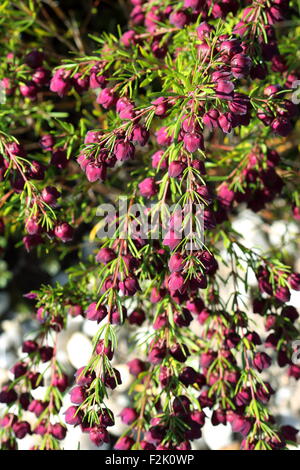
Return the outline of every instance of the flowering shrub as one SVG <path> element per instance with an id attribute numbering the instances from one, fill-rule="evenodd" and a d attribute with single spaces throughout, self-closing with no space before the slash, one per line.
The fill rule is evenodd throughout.
<path id="1" fill-rule="evenodd" d="M 109 429 L 115 418 L 106 403 L 109 395 L 123 380 L 113 361 L 118 347 L 118 332 L 127 325 L 136 357 L 127 364 L 134 379 L 131 389 L 132 405 L 122 411 L 121 418 L 128 428 L 115 444 L 115 450 L 190 449 L 192 441 L 199 438 L 206 419 L 214 425 L 230 423 L 233 431 L 241 435 L 243 449 L 283 449 L 296 441 L 297 430 L 290 426 L 279 427 L 267 406 L 274 391 L 265 372 L 276 361 L 292 379 L 300 379 L 300 364 L 294 361 L 293 341 L 299 337 L 297 310 L 289 303 L 291 290 L 300 290 L 300 274 L 293 271 L 292 260 L 280 246 L 267 253 L 248 248 L 231 223 L 246 207 L 266 220 L 300 220 L 298 149 L 294 139 L 299 109 L 295 87 L 300 76 L 299 52 L 299 19 L 297 1 L 282 0 L 182 0 L 131 0 L 128 26 L 117 33 L 91 36 L 94 52 L 87 53 L 84 42 L 89 32 L 58 35 L 59 49 L 50 41 L 54 32 L 45 22 L 42 2 L 7 2 L 2 9 L 2 17 L 13 25 L 0 40 L 2 59 L 0 70 L 2 93 L 0 139 L 1 234 L 41 256 L 66 257 L 75 253 L 77 259 L 68 271 L 68 281 L 62 285 L 45 285 L 25 295 L 35 302 L 37 329 L 23 342 L 21 359 L 12 368 L 12 379 L 0 391 L 0 402 L 8 406 L 1 420 L 2 449 L 16 449 L 18 440 L 31 433 L 42 436 L 35 449 L 59 449 L 69 426 L 79 426 L 98 447 L 109 442 Z M 90 361 L 76 372 L 75 378 L 68 377 L 57 358 L 57 338 L 68 325 L 68 318 L 80 316 L 99 324 Z M 98 247 L 92 255 L 85 256 L 83 250 L 88 234 Z M 100 215 L 101 204 L 114 202 L 117 210 Z M 46 386 L 44 400 L 34 399 L 34 389 Z M 72 405 L 61 414 L 64 394 L 70 394 Z M 26 410 L 37 416 L 33 427 L 23 416 Z M 253 272 L 257 278 L 255 288 L 247 282 Z M 126 198 L 126 210 L 120 210 L 120 202 Z M 198 323 L 197 329 L 190 327 L 192 321 Z"/>

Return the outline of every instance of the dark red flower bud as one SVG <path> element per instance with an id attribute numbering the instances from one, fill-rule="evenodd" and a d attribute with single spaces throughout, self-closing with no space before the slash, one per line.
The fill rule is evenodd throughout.
<path id="1" fill-rule="evenodd" d="M 113 375 L 110 375 L 110 372 L 107 371 L 104 376 L 103 380 L 105 385 L 106 386 L 112 389 L 112 390 L 122 383 L 120 372 L 117 369 L 113 368 L 112 371 Z"/>
<path id="2" fill-rule="evenodd" d="M 175 343 L 170 347 L 169 351 L 171 356 L 176 360 L 181 363 L 185 362 L 190 354 L 190 353 L 186 345 L 184 344 Z"/>
<path id="3" fill-rule="evenodd" d="M 134 408 L 131 408 L 127 407 L 129 408 L 124 408 L 120 414 L 121 419 L 124 423 L 129 425 L 133 423 L 138 418 L 138 414 Z"/>
<path id="4" fill-rule="evenodd" d="M 126 31 L 121 37 L 120 40 L 123 45 L 128 48 L 136 43 L 136 38 L 135 40 L 136 34 L 137 33 L 133 30 L 128 30 L 130 31 Z"/>
<path id="5" fill-rule="evenodd" d="M 160 341 L 158 342 L 153 344 L 151 348 L 148 356 L 149 360 L 150 363 L 157 364 L 161 363 L 162 361 L 165 357 L 167 353 L 167 350 L 166 345 L 164 341 Z"/>
<path id="6" fill-rule="evenodd" d="M 65 150 L 61 149 L 57 149 L 53 151 L 51 159 L 51 164 L 60 169 L 64 169 L 67 167 L 68 163 L 68 162 Z"/>
<path id="7" fill-rule="evenodd" d="M 53 356 L 53 347 L 47 346 L 42 346 L 39 350 L 40 357 L 42 361 L 43 362 L 47 362 L 51 360 Z"/>
<path id="8" fill-rule="evenodd" d="M 275 296 L 279 301 L 284 302 L 284 303 L 289 301 L 290 299 L 290 292 L 287 286 L 281 286 L 277 288 L 275 292 Z"/>
<path id="9" fill-rule="evenodd" d="M 218 125 L 219 111 L 216 109 L 212 109 L 203 115 L 202 120 L 205 125 L 211 130 L 218 127 Z"/>
<path id="10" fill-rule="evenodd" d="M 232 73 L 235 78 L 243 78 L 249 74 L 251 66 L 252 66 L 252 61 L 250 57 L 244 54 L 235 54 L 230 63 Z"/>
<path id="11" fill-rule="evenodd" d="M 130 135 L 130 140 L 137 143 L 142 146 L 145 146 L 149 139 L 150 134 L 149 133 L 149 132 L 145 127 L 138 124 L 135 124 L 132 129 L 132 131 Z"/>
<path id="12" fill-rule="evenodd" d="M 206 382 L 205 376 L 204 375 L 197 372 L 191 367 L 185 367 L 179 375 L 179 380 L 186 386 L 197 384 L 198 384 L 199 387 L 203 386 Z"/>
<path id="13" fill-rule="evenodd" d="M 216 358 L 217 356 L 215 352 L 213 351 L 209 351 L 205 353 L 202 353 L 200 359 L 200 363 L 201 367 L 206 368 L 208 368 Z"/>
<path id="14" fill-rule="evenodd" d="M 134 146 L 131 142 L 123 140 L 120 140 L 116 142 L 114 149 L 114 153 L 118 161 L 125 161 L 134 158 L 135 151 L 135 147 Z"/>
<path id="15" fill-rule="evenodd" d="M 297 435 L 299 431 L 299 430 L 289 425 L 284 425 L 286 426 L 281 426 L 280 431 L 284 438 L 285 439 L 288 441 L 297 442 Z"/>
<path id="16" fill-rule="evenodd" d="M 105 342 L 102 338 L 98 343 L 96 347 L 95 352 L 100 355 L 105 355 L 110 360 L 112 360 L 114 352 L 112 348 L 112 346 L 111 342 L 108 342 L 106 346 L 105 343 Z"/>
<path id="17" fill-rule="evenodd" d="M 15 402 L 17 400 L 18 396 L 16 392 L 13 388 L 9 388 L 8 386 L 4 386 L 1 391 L 0 394 L 0 403 L 10 404 Z"/>
<path id="18" fill-rule="evenodd" d="M 23 342 L 22 347 L 22 352 L 30 354 L 30 353 L 35 352 L 37 351 L 38 347 L 38 345 L 36 341 L 31 340 L 27 340 Z"/>
<path id="19" fill-rule="evenodd" d="M 58 372 L 54 374 L 52 378 L 51 385 L 57 388 L 58 388 L 59 391 L 63 393 L 66 389 L 68 386 L 69 380 L 67 375 L 63 373 L 58 373 Z"/>
<path id="20" fill-rule="evenodd" d="M 20 86 L 20 90 L 21 94 L 25 97 L 33 100 L 36 98 L 38 91 L 38 89 L 36 85 L 33 81 L 27 81 L 27 82 L 23 84 Z"/>
<path id="21" fill-rule="evenodd" d="M 44 402 L 40 400 L 32 400 L 28 407 L 28 411 L 32 412 L 33 413 L 38 417 L 42 414 L 49 405 L 49 403 L 48 402 Z"/>
<path id="22" fill-rule="evenodd" d="M 207 22 L 203 21 L 197 28 L 197 35 L 200 40 L 202 40 L 209 37 L 211 32 L 215 29 L 214 28 L 213 26 L 208 24 Z"/>
<path id="23" fill-rule="evenodd" d="M 128 317 L 128 322 L 132 325 L 136 325 L 141 326 L 145 320 L 146 316 L 145 317 L 145 312 L 141 310 L 134 310 Z"/>
<path id="24" fill-rule="evenodd" d="M 36 372 L 29 372 L 27 376 L 27 377 L 31 384 L 32 389 L 35 389 L 39 387 L 39 386 L 43 386 L 44 381 L 43 377 L 40 373 Z"/>
<path id="25" fill-rule="evenodd" d="M 132 277 L 128 277 L 123 280 L 119 282 L 119 287 L 122 292 L 127 296 L 132 296 L 139 290 L 140 290 L 139 284 L 136 278 Z"/>
<path id="26" fill-rule="evenodd" d="M 275 392 L 271 386 L 268 382 L 267 382 L 263 384 L 259 384 L 256 391 L 256 398 L 260 401 L 265 404 L 267 404 L 270 399 L 271 395 L 275 394 Z"/>
<path id="27" fill-rule="evenodd" d="M 272 360 L 270 356 L 263 352 L 260 352 L 256 354 L 253 359 L 253 364 L 256 369 L 260 372 L 263 372 L 261 371 L 268 368 L 271 366 Z"/>
<path id="28" fill-rule="evenodd" d="M 107 427 L 114 426 L 115 422 L 113 414 L 111 410 L 107 409 L 102 409 L 100 414 L 99 415 L 99 421 L 101 425 Z"/>
<path id="29" fill-rule="evenodd" d="M 25 363 L 19 362 L 13 366 L 11 370 L 14 375 L 15 379 L 16 379 L 26 374 L 27 370 L 27 366 Z"/>
<path id="30" fill-rule="evenodd" d="M 24 60 L 24 63 L 30 67 L 30 68 L 35 69 L 41 66 L 44 60 L 44 53 L 35 49 L 27 54 Z"/>
<path id="31" fill-rule="evenodd" d="M 89 434 L 90 439 L 96 446 L 100 447 L 104 442 L 108 443 L 109 441 L 109 435 L 105 427 L 103 426 L 97 426 L 90 429 Z"/>
<path id="32" fill-rule="evenodd" d="M 16 423 L 17 421 L 17 416 L 11 413 L 9 413 L 5 415 L 0 419 L 0 427 L 3 428 L 8 428 L 12 426 L 12 424 Z"/>
<path id="33" fill-rule="evenodd" d="M 183 395 L 175 397 L 175 398 L 173 402 L 173 409 L 175 414 L 180 415 L 184 415 L 188 413 L 189 413 L 191 405 L 190 399 Z"/>
<path id="34" fill-rule="evenodd" d="M 168 266 L 171 272 L 177 272 L 181 271 L 184 267 L 184 260 L 183 256 L 179 253 L 174 253 L 176 254 L 171 255 L 170 260 L 169 258 Z"/>
<path id="35" fill-rule="evenodd" d="M 247 388 L 240 390 L 235 397 L 235 402 L 237 406 L 243 406 L 248 405 L 251 401 L 252 397 L 250 388 Z"/>
<path id="36" fill-rule="evenodd" d="M 286 137 L 292 130 L 292 126 L 291 122 L 287 119 L 283 117 L 275 118 L 271 125 L 272 130 L 277 134 L 281 136 Z"/>
<path id="37" fill-rule="evenodd" d="M 32 76 L 32 81 L 39 87 L 43 87 L 41 86 L 47 85 L 50 80 L 51 75 L 50 70 L 44 68 L 44 67 L 40 67 L 36 69 Z"/>
<path id="38" fill-rule="evenodd" d="M 12 425 L 12 428 L 14 432 L 17 439 L 23 439 L 27 434 L 31 434 L 31 430 L 30 425 L 28 422 L 24 421 L 18 421 Z"/>
<path id="39" fill-rule="evenodd" d="M 289 377 L 293 377 L 297 380 L 299 380 L 300 378 L 300 366 L 296 365 L 291 365 L 289 368 L 288 373 Z"/>
<path id="40" fill-rule="evenodd" d="M 152 167 L 156 169 L 166 169 L 168 165 L 167 163 L 167 159 L 165 158 L 163 158 L 163 156 L 165 152 L 162 150 L 161 150 L 154 153 L 151 158 L 152 160 Z"/>
<path id="41" fill-rule="evenodd" d="M 26 392 L 24 392 L 20 394 L 19 399 L 19 403 L 23 410 L 28 410 L 28 409 L 30 402 L 31 397 L 30 393 Z"/>
<path id="42" fill-rule="evenodd" d="M 99 70 L 97 66 L 93 66 L 95 67 L 92 67 L 90 76 L 89 81 L 89 85 L 91 89 L 103 88 L 106 86 L 107 82 L 107 80 L 105 76 L 101 74 L 101 70 L 99 75 Z"/>
<path id="43" fill-rule="evenodd" d="M 167 325 L 168 325 L 168 317 L 166 312 L 162 312 L 164 313 L 159 314 L 156 318 L 153 324 L 153 328 L 156 330 L 163 328 Z"/>
<path id="44" fill-rule="evenodd" d="M 50 432 L 54 438 L 58 439 L 59 440 L 63 440 L 66 436 L 67 430 L 65 426 L 59 423 L 54 423 L 56 424 L 52 424 L 50 428 Z"/>
<path id="45" fill-rule="evenodd" d="M 289 319 L 291 322 L 295 322 L 299 317 L 299 315 L 295 307 L 291 306 L 286 306 L 282 309 L 281 313 L 281 317 L 282 316 Z"/>
<path id="46" fill-rule="evenodd" d="M 300 291 L 300 273 L 293 273 L 289 275 L 288 281 L 290 286 L 292 290 Z"/>
<path id="47" fill-rule="evenodd" d="M 41 195 L 44 202 L 50 206 L 55 206 L 57 200 L 60 196 L 60 192 L 54 187 L 48 186 L 42 190 L 42 194 Z"/>
<path id="48" fill-rule="evenodd" d="M 227 418 L 226 411 L 221 409 L 222 408 L 218 408 L 216 411 L 215 409 L 212 415 L 211 420 L 213 426 L 216 426 L 220 424 L 226 425 L 227 423 Z"/>
<path id="49" fill-rule="evenodd" d="M 183 276 L 177 272 L 172 272 L 168 280 L 168 288 L 172 291 L 180 290 L 183 286 L 185 281 Z"/>

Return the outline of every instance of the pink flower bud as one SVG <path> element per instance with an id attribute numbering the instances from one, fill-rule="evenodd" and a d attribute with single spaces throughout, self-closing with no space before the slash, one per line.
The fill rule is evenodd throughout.
<path id="1" fill-rule="evenodd" d="M 90 162 L 86 164 L 85 170 L 88 181 L 93 182 L 97 181 L 97 180 L 101 181 L 101 182 L 105 180 L 107 172 L 106 167 L 104 164 L 94 162 Z"/>
<path id="2" fill-rule="evenodd" d="M 60 196 L 60 192 L 54 187 L 50 186 L 46 186 L 42 191 L 42 193 L 41 195 L 44 202 L 50 206 L 55 206 L 57 200 Z"/>
<path id="3" fill-rule="evenodd" d="M 202 134 L 196 133 L 186 133 L 183 138 L 184 144 L 186 150 L 192 153 L 196 151 L 198 149 L 204 149 L 204 142 Z"/>
<path id="4" fill-rule="evenodd" d="M 117 141 L 114 147 L 114 153 L 118 161 L 125 161 L 134 158 L 135 151 L 135 147 L 134 146 L 131 142 L 123 140 L 118 140 L 120 141 Z"/>
<path id="5" fill-rule="evenodd" d="M 65 419 L 66 423 L 75 426 L 81 424 L 83 416 L 82 412 L 79 408 L 75 406 L 72 406 L 68 408 L 65 413 Z"/>
<path id="6" fill-rule="evenodd" d="M 65 69 L 60 69 L 55 72 L 55 73 L 50 82 L 50 89 L 52 92 L 56 92 L 60 97 L 67 95 L 67 94 L 71 88 L 70 71 L 64 70 Z"/>
<path id="7" fill-rule="evenodd" d="M 150 198 L 154 196 L 157 192 L 156 184 L 154 178 L 150 177 L 144 179 L 138 186 L 141 194 L 143 197 Z"/>
<path id="8" fill-rule="evenodd" d="M 74 231 L 74 230 L 66 221 L 55 226 L 54 231 L 55 236 L 63 241 L 64 243 L 72 240 L 73 239 Z"/>
<path id="9" fill-rule="evenodd" d="M 93 303 L 89 305 L 86 311 L 86 318 L 89 320 L 93 321 L 97 321 L 97 323 L 99 323 L 106 317 L 108 312 L 107 311 L 106 307 L 103 305 L 101 305 L 97 307 L 97 303 L 93 301 Z"/>
<path id="10" fill-rule="evenodd" d="M 26 65 L 28 65 L 30 68 L 35 69 L 41 66 L 44 60 L 44 53 L 35 49 L 27 54 L 24 61 Z"/>
<path id="11" fill-rule="evenodd" d="M 272 362 L 272 360 L 270 356 L 263 352 L 260 352 L 256 354 L 253 359 L 253 364 L 256 369 L 260 372 L 262 372 L 262 370 L 269 368 Z"/>
<path id="12" fill-rule="evenodd" d="M 177 178 L 181 176 L 186 167 L 186 164 L 183 162 L 174 160 L 169 164 L 168 173 L 170 177 Z"/>
<path id="13" fill-rule="evenodd" d="M 124 436 L 118 440 L 114 447 L 114 449 L 119 450 L 130 450 L 134 444 L 135 442 L 133 439 L 128 436 Z"/>
<path id="14" fill-rule="evenodd" d="M 184 261 L 183 257 L 180 253 L 176 253 L 172 255 L 169 260 L 168 265 L 171 272 L 176 272 L 181 271 L 184 267 Z"/>
<path id="15" fill-rule="evenodd" d="M 168 286 L 171 291 L 179 290 L 183 287 L 184 283 L 184 277 L 180 274 L 176 272 L 173 272 L 170 276 L 168 282 Z"/>
<path id="16" fill-rule="evenodd" d="M 99 94 L 97 98 L 97 103 L 98 103 L 103 106 L 104 109 L 109 109 L 111 108 L 116 104 L 117 98 L 116 94 L 114 92 L 111 88 L 104 88 Z"/>

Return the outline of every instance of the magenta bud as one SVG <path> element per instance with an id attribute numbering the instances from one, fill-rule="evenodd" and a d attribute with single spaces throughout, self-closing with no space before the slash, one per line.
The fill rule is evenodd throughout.
<path id="1" fill-rule="evenodd" d="M 113 107 L 116 104 L 117 100 L 117 96 L 111 88 L 104 88 L 99 94 L 97 98 L 97 103 L 98 103 L 103 106 L 104 109 L 109 109 Z"/>
<path id="2" fill-rule="evenodd" d="M 55 236 L 64 242 L 64 243 L 72 240 L 73 239 L 74 231 L 74 230 L 66 221 L 55 226 L 54 231 Z"/>
<path id="3" fill-rule="evenodd" d="M 120 141 L 117 141 L 114 147 L 114 153 L 118 161 L 125 161 L 134 158 L 135 152 L 135 148 L 133 144 L 131 142 L 123 140 L 118 140 Z"/>
<path id="4" fill-rule="evenodd" d="M 93 321 L 97 321 L 97 323 L 99 323 L 106 317 L 108 312 L 107 311 L 106 307 L 103 305 L 96 306 L 98 305 L 95 301 L 94 303 L 90 304 L 87 309 L 86 312 L 86 318 L 89 320 Z"/>
<path id="5" fill-rule="evenodd" d="M 269 368 L 272 362 L 272 360 L 270 356 L 263 352 L 259 352 L 254 356 L 253 360 L 253 364 L 256 369 L 260 372 L 262 372 L 262 370 Z"/>
<path id="6" fill-rule="evenodd" d="M 134 444 L 135 442 L 133 439 L 128 436 L 124 436 L 118 440 L 114 447 L 114 449 L 119 450 L 130 450 Z"/>
<path id="7" fill-rule="evenodd" d="M 75 406 L 72 406 L 68 408 L 65 413 L 65 419 L 66 423 L 75 426 L 81 424 L 83 416 L 82 412 L 79 408 Z"/>
<path id="8" fill-rule="evenodd" d="M 149 178 L 144 179 L 138 186 L 141 194 L 143 197 L 150 198 L 154 196 L 157 192 L 157 189 L 156 184 L 154 178 L 149 177 Z"/>
<path id="9" fill-rule="evenodd" d="M 56 202 L 58 198 L 59 198 L 61 194 L 60 193 L 56 188 L 51 186 L 47 186 L 42 190 L 42 194 L 41 194 L 43 201 L 47 204 L 52 207 L 56 205 Z"/>
<path id="10" fill-rule="evenodd" d="M 127 407 L 129 408 L 124 408 L 120 414 L 121 419 L 125 424 L 129 425 L 133 423 L 138 418 L 138 414 L 134 408 L 131 408 Z"/>
<path id="11" fill-rule="evenodd" d="M 204 149 L 204 142 L 202 134 L 196 133 L 186 133 L 184 136 L 183 140 L 184 142 L 184 146 L 186 150 L 192 153 L 196 151 L 198 149 Z"/>
<path id="12" fill-rule="evenodd" d="M 186 167 L 186 165 L 184 162 L 178 161 L 174 160 L 176 161 L 173 161 L 169 164 L 168 173 L 170 177 L 176 178 L 181 177 Z"/>
<path id="13" fill-rule="evenodd" d="M 184 283 L 184 277 L 180 274 L 177 272 L 173 272 L 170 276 L 168 282 L 168 286 L 171 291 L 179 290 L 183 287 Z"/>

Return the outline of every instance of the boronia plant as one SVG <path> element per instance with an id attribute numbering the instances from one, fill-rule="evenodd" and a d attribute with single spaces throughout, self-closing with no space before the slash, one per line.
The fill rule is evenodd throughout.
<path id="1" fill-rule="evenodd" d="M 299 337 L 298 312 L 290 303 L 290 290 L 300 290 L 300 274 L 294 271 L 293 260 L 281 245 L 268 252 L 249 248 L 232 223 L 246 208 L 260 215 L 262 224 L 271 220 L 300 221 L 298 127 L 300 70 L 300 27 L 298 1 L 281 0 L 148 0 L 130 0 L 128 26 L 113 34 L 91 35 L 86 27 L 61 32 L 48 22 L 57 12 L 63 20 L 65 13 L 48 2 L 26 0 L 1 4 L 0 32 L 1 63 L 0 186 L 1 235 L 43 258 L 49 255 L 61 259 L 72 254 L 75 260 L 63 285 L 41 285 L 39 290 L 24 294 L 35 303 L 36 328 L 23 342 L 19 361 L 12 368 L 10 381 L 1 389 L 0 400 L 3 405 L 0 435 L 3 449 L 17 449 L 18 441 L 31 433 L 39 436 L 33 449 L 61 449 L 69 427 L 78 426 L 98 446 L 109 442 L 114 416 L 106 401 L 123 380 L 114 362 L 120 332 L 126 328 L 135 357 L 127 364 L 132 375 L 131 406 L 123 409 L 121 419 L 128 427 L 113 447 L 120 450 L 190 450 L 193 441 L 200 438 L 206 419 L 214 425 L 230 423 L 244 450 L 285 449 L 296 443 L 297 429 L 277 423 L 268 407 L 273 391 L 266 369 L 276 362 L 291 381 L 300 379 L 300 367 L 294 344 Z M 91 357 L 71 378 L 60 364 L 57 339 L 76 315 L 99 324 Z M 82 254 L 88 239 L 94 243 L 92 255 Z M 64 394 L 70 394 L 72 406 L 63 409 Z M 37 388 L 44 387 L 44 399 L 34 399 Z M 256 286 L 247 281 L 255 273 Z M 120 201 L 126 202 L 126 210 L 120 211 Z"/>

